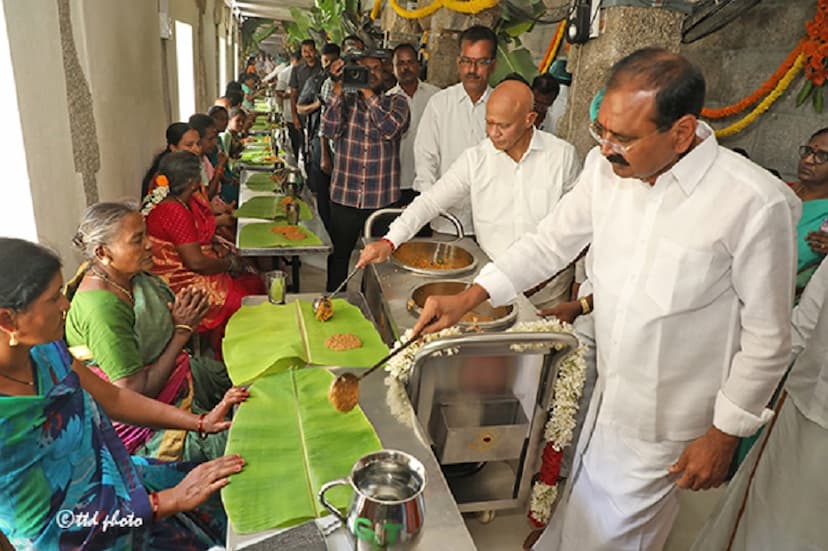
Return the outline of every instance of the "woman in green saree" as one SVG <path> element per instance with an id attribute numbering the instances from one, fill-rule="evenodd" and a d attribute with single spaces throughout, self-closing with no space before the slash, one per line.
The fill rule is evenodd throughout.
<path id="1" fill-rule="evenodd" d="M 231 425 L 224 418 L 232 406 L 246 400 L 248 391 L 235 387 L 209 415 L 197 416 L 103 381 L 78 361 L 73 362 L 62 339 L 68 302 L 62 293 L 61 262 L 54 253 L 27 241 L 0 237 L 0 265 L 15 267 L 0 271 L 0 531 L 14 548 L 46 550 L 204 550 L 225 543 L 226 519 L 216 491 L 228 484 L 228 477 L 241 471 L 244 462 L 238 455 L 226 456 L 201 464 L 160 462 L 151 458 L 131 457 L 113 431 L 109 416 L 126 422 L 209 433 L 224 431 Z"/>
<path id="2" fill-rule="evenodd" d="M 210 306 L 205 291 L 191 287 L 184 288 L 177 297 L 160 278 L 145 271 L 152 266 L 151 252 L 142 216 L 128 205 L 117 203 L 99 203 L 86 210 L 74 241 L 88 261 L 70 286 L 75 287 L 66 325 L 66 339 L 74 355 L 85 359 L 96 374 L 118 386 L 130 389 L 183 410 L 198 413 L 209 411 L 219 402 L 231 385 L 224 364 L 211 359 L 190 357 L 184 347 Z M 214 434 L 203 440 L 186 431 L 160 430 L 115 423 L 116 432 L 131 454 L 166 460 L 204 461 L 223 455 L 227 433 Z"/>
<path id="3" fill-rule="evenodd" d="M 798 258 L 796 292 L 797 299 L 828 252 L 828 233 L 819 230 L 823 222 L 828 218 L 828 128 L 822 128 L 812 135 L 807 144 L 799 147 L 798 182 L 791 183 L 791 187 L 802 201 L 802 214 L 797 228 Z"/>

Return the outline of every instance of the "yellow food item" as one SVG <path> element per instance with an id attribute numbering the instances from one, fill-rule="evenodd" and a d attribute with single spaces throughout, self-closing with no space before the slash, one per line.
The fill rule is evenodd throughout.
<path id="1" fill-rule="evenodd" d="M 290 196 L 286 196 L 279 201 L 279 205 L 284 206 L 285 206 L 296 201 L 296 199 Z"/>
<path id="2" fill-rule="evenodd" d="M 331 385 L 328 392 L 328 400 L 338 411 L 343 412 L 351 411 L 357 404 L 359 400 L 359 379 L 351 373 L 345 373 L 334 380 Z"/>
<path id="3" fill-rule="evenodd" d="M 319 302 L 316 308 L 314 313 L 317 320 L 323 322 L 329 320 L 333 315 L 333 306 L 331 300 L 327 297 L 323 297 Z"/>
<path id="4" fill-rule="evenodd" d="M 438 258 L 434 260 L 427 258 L 415 256 L 408 248 L 401 248 L 394 252 L 393 256 L 400 262 L 408 266 L 419 269 L 438 270 L 449 270 L 458 269 L 466 267 L 466 263 L 461 259 L 452 259 Z"/>
<path id="5" fill-rule="evenodd" d="M 348 333 L 339 333 L 341 334 L 336 334 L 329 337 L 325 340 L 325 346 L 330 349 L 336 351 L 345 351 L 362 347 L 362 341 L 355 335 Z"/>

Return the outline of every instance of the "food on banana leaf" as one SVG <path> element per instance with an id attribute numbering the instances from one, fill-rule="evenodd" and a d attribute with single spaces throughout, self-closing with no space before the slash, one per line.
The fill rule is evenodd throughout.
<path id="1" fill-rule="evenodd" d="M 357 405 L 359 398 L 359 379 L 354 375 L 350 373 L 346 373 L 336 378 L 331 384 L 328 394 L 329 402 L 333 405 L 335 409 L 341 412 L 349 412 Z"/>
<path id="2" fill-rule="evenodd" d="M 325 340 L 325 346 L 330 349 L 336 351 L 344 351 L 359 348 L 362 346 L 361 340 L 355 335 L 348 333 L 338 333 L 340 334 L 335 334 L 329 337 Z"/>

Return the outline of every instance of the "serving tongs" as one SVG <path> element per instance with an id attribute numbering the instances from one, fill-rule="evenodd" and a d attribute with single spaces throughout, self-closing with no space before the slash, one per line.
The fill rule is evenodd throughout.
<path id="1" fill-rule="evenodd" d="M 377 362 L 370 368 L 358 375 L 351 373 L 345 373 L 338 375 L 329 388 L 328 397 L 329 401 L 339 412 L 347 412 L 352 410 L 358 402 L 359 398 L 359 387 L 360 381 L 375 371 L 386 363 L 395 356 L 419 340 L 421 336 L 417 335 L 410 338 Z"/>
<path id="2" fill-rule="evenodd" d="M 326 321 L 333 316 L 333 307 L 331 299 L 341 291 L 352 277 L 360 270 L 360 267 L 355 267 L 339 285 L 330 293 L 326 295 L 323 295 L 313 300 L 312 305 L 315 317 L 320 321 Z"/>

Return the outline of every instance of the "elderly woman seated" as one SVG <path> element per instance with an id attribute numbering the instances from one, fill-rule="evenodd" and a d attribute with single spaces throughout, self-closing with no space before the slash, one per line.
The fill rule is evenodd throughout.
<path id="1" fill-rule="evenodd" d="M 206 291 L 211 305 L 198 327 L 197 331 L 211 331 L 214 352 L 220 355 L 220 342 L 226 322 L 233 313 L 239 309 L 242 297 L 252 294 L 264 294 L 265 290 L 259 275 L 236 255 L 215 241 L 216 219 L 201 194 L 197 193 L 201 186 L 200 172 L 201 162 L 196 156 L 186 152 L 173 152 L 164 157 L 158 169 L 169 187 L 169 194 L 151 210 L 146 218 L 146 227 L 152 248 L 153 272 L 163 278 L 176 294 L 191 284 Z"/>
<path id="2" fill-rule="evenodd" d="M 87 260 L 70 286 L 72 302 L 66 325 L 66 339 L 76 356 L 89 359 L 91 370 L 112 383 L 185 410 L 199 413 L 208 411 L 216 405 L 231 385 L 224 364 L 208 358 L 192 358 L 184 349 L 195 327 L 199 325 L 210 307 L 206 292 L 196 287 L 185 287 L 176 296 L 162 279 L 147 272 L 152 268 L 152 255 L 142 216 L 131 207 L 120 203 L 99 203 L 86 209 L 74 242 Z M 199 440 L 193 432 L 185 435 L 180 431 L 164 431 L 115 423 L 116 431 L 130 453 L 170 460 L 200 460 L 211 459 L 223 454 L 226 438 L 224 433 Z"/>
<path id="3" fill-rule="evenodd" d="M 127 423 L 210 433 L 225 431 L 231 424 L 224 419 L 232 406 L 247 398 L 245 389 L 232 388 L 216 408 L 200 417 L 103 381 L 78 361 L 73 362 L 62 339 L 68 302 L 61 292 L 62 282 L 59 259 L 50 251 L 24 240 L 0 238 L 0 264 L 15 269 L 0 271 L 0 530 L 17 549 L 206 549 L 224 542 L 227 521 L 215 492 L 227 484 L 229 476 L 240 471 L 244 462 L 239 456 L 225 456 L 200 465 L 189 463 L 166 463 L 142 457 L 131 457 L 112 429 L 110 417 Z"/>

